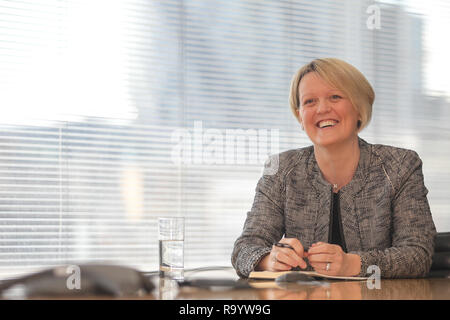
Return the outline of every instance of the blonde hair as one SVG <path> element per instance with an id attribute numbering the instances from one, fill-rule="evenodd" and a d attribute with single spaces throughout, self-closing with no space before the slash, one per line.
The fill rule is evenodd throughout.
<path id="1" fill-rule="evenodd" d="M 367 126 L 370 121 L 372 113 L 372 107 L 375 97 L 374 90 L 368 81 L 360 71 L 345 61 L 335 58 L 323 58 L 321 59 L 316 59 L 305 65 L 298 70 L 294 76 L 291 82 L 289 101 L 291 109 L 295 116 L 300 121 L 298 111 L 300 107 L 299 92 L 299 86 L 300 82 L 305 75 L 311 72 L 315 72 L 330 85 L 341 91 L 346 95 L 361 118 L 360 123 L 358 123 L 358 132 Z"/>

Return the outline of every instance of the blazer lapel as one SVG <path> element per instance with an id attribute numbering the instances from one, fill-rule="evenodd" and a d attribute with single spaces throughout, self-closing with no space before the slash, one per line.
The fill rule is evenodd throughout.
<path id="1" fill-rule="evenodd" d="M 358 214 L 355 207 L 355 199 L 365 184 L 369 169 L 371 159 L 371 145 L 359 137 L 360 157 L 353 179 L 345 186 L 340 191 L 340 210 L 344 235 L 345 240 L 348 252 L 360 250 L 362 246 L 361 241 L 364 235 L 360 234 Z M 318 198 L 318 207 L 316 209 L 314 237 L 316 241 L 328 242 L 328 235 L 330 218 L 332 187 L 323 177 L 319 167 L 315 159 L 314 152 L 312 151 L 307 162 L 308 179 Z"/>
<path id="2" fill-rule="evenodd" d="M 340 191 L 340 202 L 341 216 L 344 235 L 348 252 L 361 250 L 363 246 L 362 242 L 365 236 L 360 232 L 359 223 L 361 220 L 356 209 L 355 201 L 358 201 L 358 195 L 366 183 L 367 176 L 368 176 L 371 159 L 371 145 L 359 138 L 360 156 L 358 166 L 351 182 L 345 186 Z"/>
<path id="3" fill-rule="evenodd" d="M 307 163 L 308 179 L 318 199 L 317 206 L 314 211 L 316 213 L 315 220 L 314 241 L 328 242 L 328 236 L 330 215 L 332 188 L 330 184 L 323 178 L 322 174 L 315 158 L 313 148 Z"/>

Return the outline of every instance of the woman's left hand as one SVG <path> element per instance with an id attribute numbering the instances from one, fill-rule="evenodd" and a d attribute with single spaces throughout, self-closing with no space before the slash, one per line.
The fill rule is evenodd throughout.
<path id="1" fill-rule="evenodd" d="M 330 244 L 322 242 L 319 242 L 312 245 L 308 251 L 308 259 L 310 264 L 316 272 L 332 276 L 355 276 L 360 273 L 361 265 L 361 261 L 359 255 L 345 253 L 339 245 Z"/>

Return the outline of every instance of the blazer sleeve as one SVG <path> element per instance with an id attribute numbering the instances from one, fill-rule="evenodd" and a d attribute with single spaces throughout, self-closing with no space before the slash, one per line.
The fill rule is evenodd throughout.
<path id="1" fill-rule="evenodd" d="M 361 271 L 360 276 L 367 276 L 367 269 L 371 264 L 380 267 L 382 278 L 406 278 L 426 276 L 431 266 L 434 247 L 434 238 L 436 231 L 432 218 L 427 198 L 428 191 L 424 184 L 422 169 L 422 162 L 416 152 L 408 150 L 402 160 L 395 190 L 395 196 L 392 203 L 392 247 L 382 250 L 372 250 L 365 252 L 355 252 L 361 256 Z"/>
<path id="2" fill-rule="evenodd" d="M 250 273 L 264 256 L 270 252 L 273 244 L 281 239 L 284 233 L 284 181 L 280 177 L 279 171 L 277 174 L 266 174 L 261 177 L 257 185 L 254 201 L 250 212 L 248 212 L 242 233 L 235 242 L 231 260 L 233 266 L 240 277 L 248 277 Z"/>

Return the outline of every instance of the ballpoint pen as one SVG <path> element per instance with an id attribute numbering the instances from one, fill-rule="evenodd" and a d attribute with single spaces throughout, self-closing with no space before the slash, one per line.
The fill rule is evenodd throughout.
<path id="1" fill-rule="evenodd" d="M 274 244 L 275 246 L 283 248 L 287 248 L 291 249 L 295 251 L 295 250 L 291 245 L 284 243 L 278 242 Z"/>
<path id="2" fill-rule="evenodd" d="M 284 243 L 278 242 L 273 244 L 275 245 L 275 246 L 283 248 L 287 248 L 291 249 L 295 251 L 295 250 L 291 245 Z M 304 250 L 304 257 L 306 257 L 307 251 L 308 250 Z"/>

